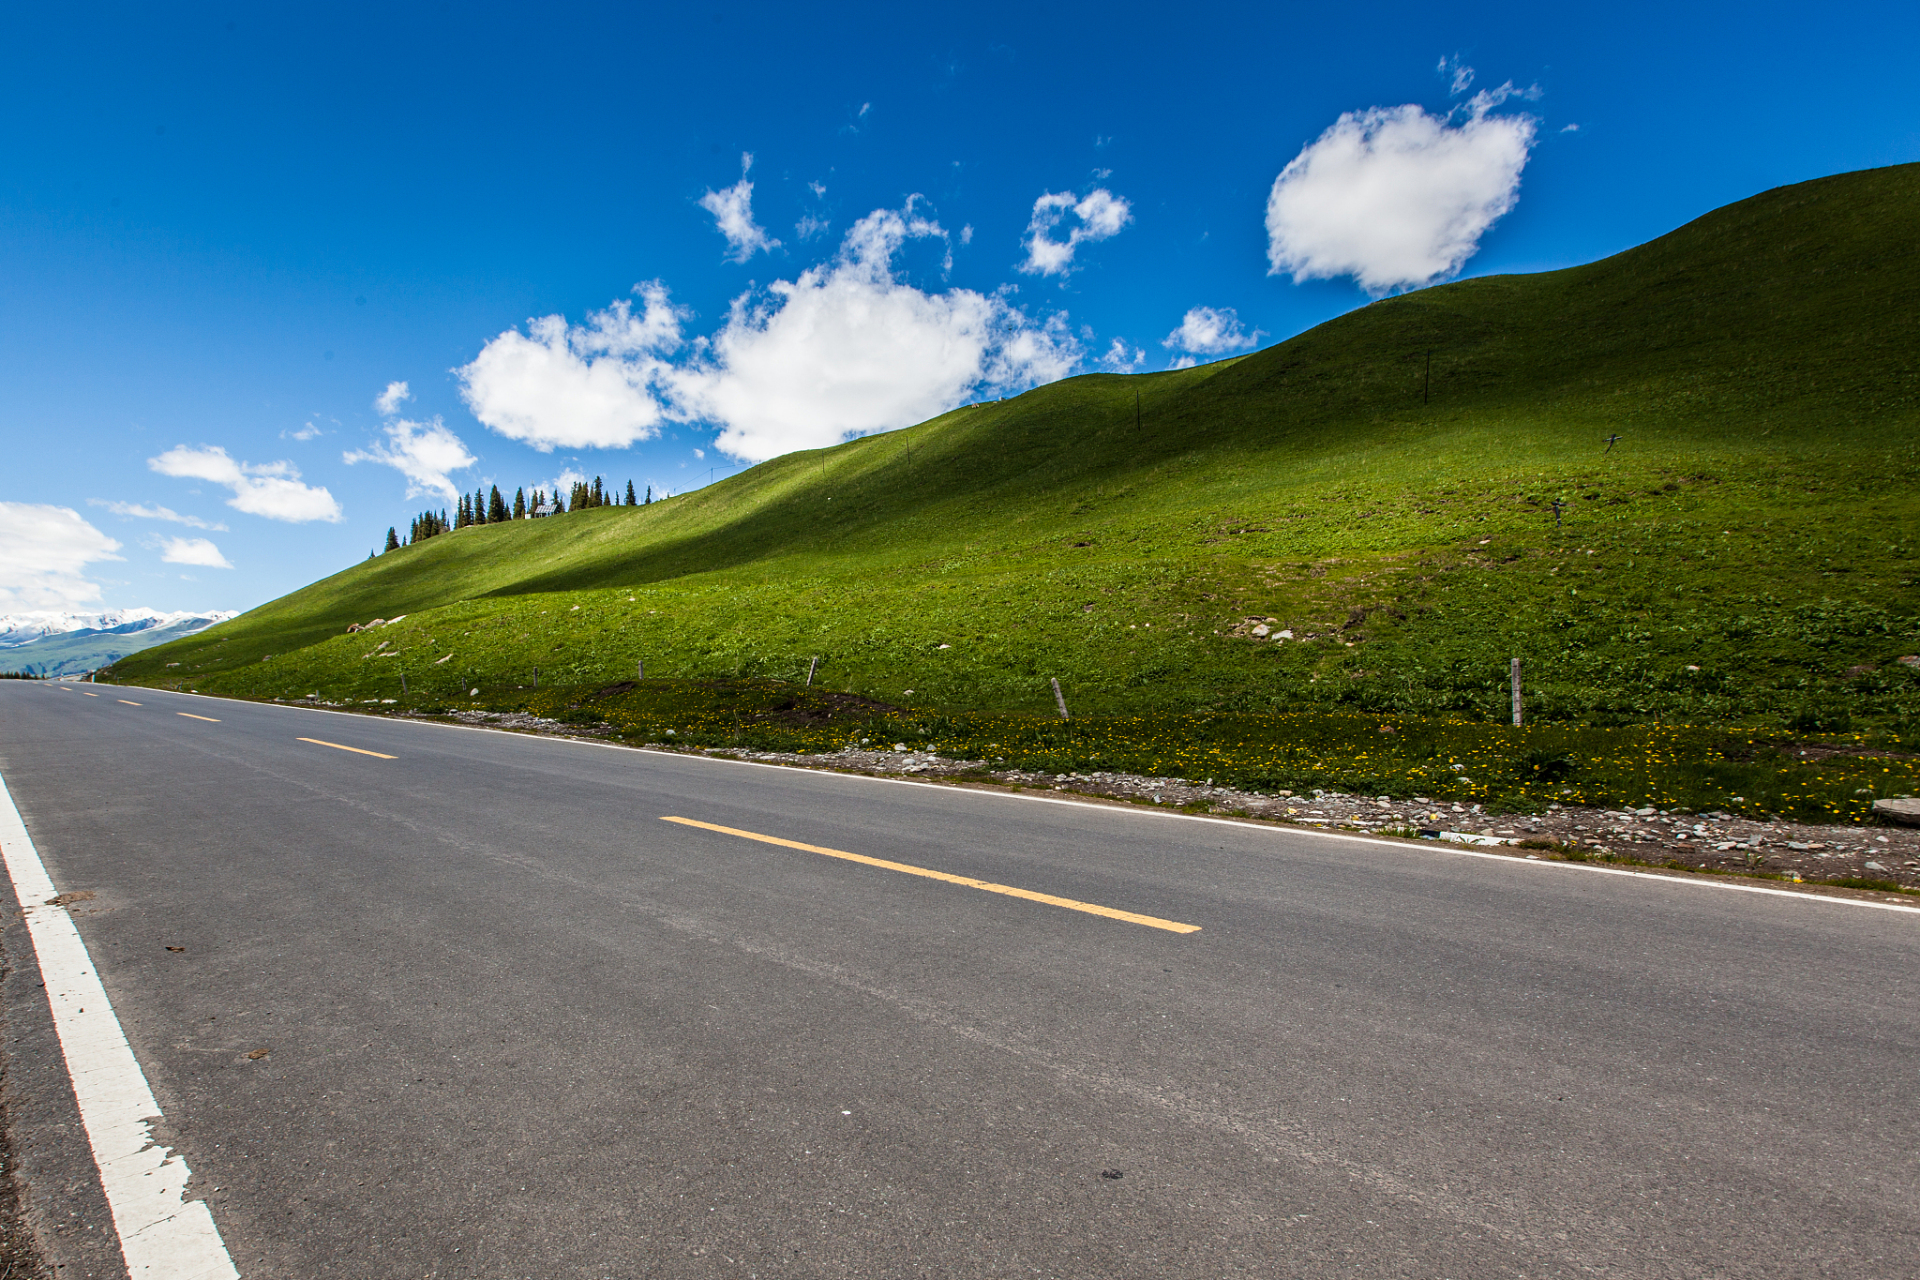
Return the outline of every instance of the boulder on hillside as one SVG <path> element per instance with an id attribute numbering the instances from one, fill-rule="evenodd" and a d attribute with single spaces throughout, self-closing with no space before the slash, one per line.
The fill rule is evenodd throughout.
<path id="1" fill-rule="evenodd" d="M 1889 798 L 1876 800 L 1873 806 L 1875 816 L 1886 822 L 1906 826 L 1920 826 L 1920 798 L 1905 797 L 1903 798 Z"/>

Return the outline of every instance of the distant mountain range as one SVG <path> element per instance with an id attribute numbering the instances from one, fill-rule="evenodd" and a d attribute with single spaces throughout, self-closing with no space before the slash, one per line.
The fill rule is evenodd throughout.
<path id="1" fill-rule="evenodd" d="M 0 616 L 0 669 L 42 676 L 70 676 L 103 667 L 131 653 L 187 636 L 236 616 L 231 610 L 206 613 L 162 612 L 142 607 L 91 614 L 41 612 Z"/>

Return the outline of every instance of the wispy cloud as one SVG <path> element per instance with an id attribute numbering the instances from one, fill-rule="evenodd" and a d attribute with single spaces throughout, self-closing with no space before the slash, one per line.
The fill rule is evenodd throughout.
<path id="1" fill-rule="evenodd" d="M 462 440 L 437 417 L 427 423 L 402 419 L 389 422 L 382 426 L 385 439 L 364 450 L 343 452 L 344 463 L 372 462 L 397 469 L 407 480 L 406 496 L 410 499 L 431 494 L 449 502 L 457 499 L 458 493 L 450 478 L 450 472 L 473 466 L 478 460 L 467 448 Z"/>
<path id="2" fill-rule="evenodd" d="M 780 246 L 780 241 L 770 238 L 762 227 L 755 223 L 751 209 L 751 200 L 754 184 L 747 179 L 753 160 L 752 153 L 742 153 L 742 176 L 736 184 L 717 192 L 710 189 L 699 199 L 700 206 L 714 216 L 717 228 L 729 244 L 728 260 L 743 263 L 757 252 L 769 251 Z"/>
<path id="3" fill-rule="evenodd" d="M 151 470 L 173 477 L 204 480 L 229 488 L 233 493 L 227 504 L 245 513 L 295 523 L 317 521 L 338 522 L 344 518 L 340 506 L 327 489 L 300 483 L 300 472 L 288 461 L 252 465 L 234 460 L 219 446 L 193 448 L 181 445 L 149 460 Z"/>
<path id="4" fill-rule="evenodd" d="M 1146 354 L 1143 349 L 1131 348 L 1122 338 L 1115 338 L 1106 354 L 1101 357 L 1099 363 L 1111 371 L 1121 373 L 1133 373 L 1144 365 Z"/>
<path id="5" fill-rule="evenodd" d="M 164 506 L 95 499 L 88 499 L 89 505 L 102 507 L 114 514 L 125 517 L 166 521 L 204 530 L 225 532 L 228 527 L 221 523 L 209 522 L 197 517 L 178 513 Z"/>
<path id="6" fill-rule="evenodd" d="M 1082 198 L 1068 193 L 1045 193 L 1035 201 L 1023 245 L 1028 259 L 1018 268 L 1026 274 L 1057 275 L 1069 273 L 1079 244 L 1098 241 L 1117 235 L 1132 219 L 1130 202 L 1101 187 Z M 1055 238 L 1063 223 L 1067 232 L 1064 238 Z"/>
<path id="7" fill-rule="evenodd" d="M 389 383 L 382 393 L 377 396 L 374 402 L 374 407 L 382 416 L 389 417 L 397 415 L 401 406 L 407 401 L 413 398 L 407 381 L 395 381 Z"/>

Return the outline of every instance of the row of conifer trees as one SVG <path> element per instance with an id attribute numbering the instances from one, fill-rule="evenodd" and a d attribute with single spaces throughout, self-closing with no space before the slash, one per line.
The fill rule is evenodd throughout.
<path id="1" fill-rule="evenodd" d="M 650 485 L 640 497 L 632 480 L 627 481 L 623 503 L 618 492 L 597 475 L 591 482 L 576 481 L 564 499 L 556 489 L 551 495 L 535 488 L 530 499 L 523 488 L 516 490 L 510 507 L 498 487 L 477 489 L 473 494 L 460 496 L 451 520 L 445 510 L 424 512 L 414 518 L 404 542 L 393 527 L 388 530 L 385 549 L 391 551 L 453 530 L 470 526 L 546 516 L 606 506 L 649 506 L 656 498 Z"/>

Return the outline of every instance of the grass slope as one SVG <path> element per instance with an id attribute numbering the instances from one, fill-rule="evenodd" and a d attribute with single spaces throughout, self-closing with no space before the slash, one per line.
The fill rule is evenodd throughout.
<path id="1" fill-rule="evenodd" d="M 1920 651 L 1915 535 L 1920 523 L 1920 165 L 1841 175 L 1761 194 L 1606 261 L 1547 274 L 1474 279 L 1380 301 L 1254 355 L 1180 372 L 1075 378 L 894 433 L 782 458 L 670 502 L 464 530 L 363 563 L 192 638 L 121 660 L 117 677 L 251 696 L 397 697 L 404 669 L 411 700 L 499 696 L 532 683 L 599 686 L 647 664 L 648 676 L 798 678 L 817 654 L 830 687 L 949 712 L 1045 712 L 1057 675 L 1079 712 L 1261 715 L 1311 710 L 1488 720 L 1504 717 L 1508 657 L 1524 658 L 1530 715 L 1550 723 L 1772 723 L 1805 732 L 1871 729 L 1900 741 L 1920 736 L 1920 673 L 1897 660 Z M 406 614 L 376 637 L 342 634 L 348 623 Z M 1254 639 L 1254 624 L 1293 631 L 1292 641 Z"/>

